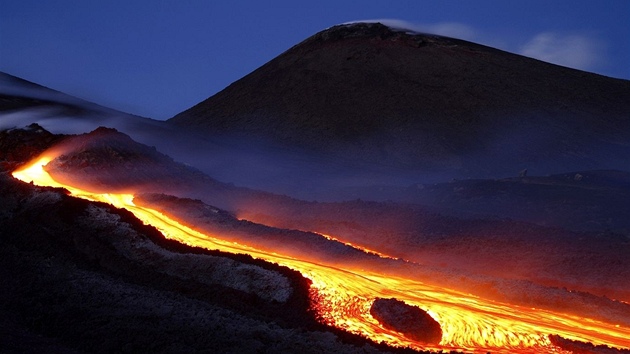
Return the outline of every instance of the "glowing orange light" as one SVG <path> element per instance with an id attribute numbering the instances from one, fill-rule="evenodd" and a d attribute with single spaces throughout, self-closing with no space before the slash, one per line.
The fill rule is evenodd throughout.
<path id="1" fill-rule="evenodd" d="M 390 256 L 375 250 L 370 249 L 362 246 L 356 245 L 350 242 L 346 242 L 341 240 L 337 238 L 326 234 L 321 233 L 317 233 L 320 235 L 325 238 L 329 240 L 341 242 L 342 243 L 353 248 L 360 250 L 366 253 L 374 254 L 382 258 L 397 259 L 396 257 Z"/>
<path id="2" fill-rule="evenodd" d="M 557 353 L 561 351 L 549 342 L 548 334 L 557 334 L 568 339 L 584 341 L 621 348 L 630 348 L 630 329 L 613 324 L 556 312 L 517 306 L 490 301 L 467 294 L 434 286 L 412 278 L 386 276 L 376 270 L 346 268 L 313 262 L 306 259 L 296 259 L 276 253 L 272 250 L 261 250 L 235 242 L 222 240 L 220 235 L 204 234 L 177 222 L 165 215 L 150 208 L 134 205 L 132 194 L 99 194 L 56 182 L 43 168 L 55 155 L 43 155 L 13 174 L 15 178 L 38 185 L 67 188 L 72 195 L 90 200 L 105 202 L 131 211 L 142 221 L 155 227 L 168 238 L 177 240 L 185 244 L 228 252 L 246 254 L 295 269 L 312 280 L 313 298 L 317 300 L 314 306 L 322 320 L 331 325 L 364 335 L 378 342 L 383 341 L 392 345 L 407 346 L 418 349 L 485 351 L 501 353 Z M 370 307 L 376 297 L 393 297 L 424 309 L 440 323 L 444 335 L 440 344 L 430 346 L 410 340 L 402 334 L 382 327 L 369 313 Z"/>

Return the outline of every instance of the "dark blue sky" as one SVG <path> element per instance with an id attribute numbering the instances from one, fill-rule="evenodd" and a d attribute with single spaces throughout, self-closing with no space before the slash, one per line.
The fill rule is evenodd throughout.
<path id="1" fill-rule="evenodd" d="M 480 1 L 456 0 L 412 1 L 343 1 L 337 0 L 295 1 L 115 0 L 91 1 L 69 0 L 34 1 L 30 0 L 0 0 L 0 70 L 113 108 L 158 119 L 166 119 L 212 95 L 314 33 L 333 25 L 349 21 L 373 19 L 398 19 L 417 29 L 461 38 L 568 66 L 619 78 L 630 79 L 630 0 L 568 0 Z"/>

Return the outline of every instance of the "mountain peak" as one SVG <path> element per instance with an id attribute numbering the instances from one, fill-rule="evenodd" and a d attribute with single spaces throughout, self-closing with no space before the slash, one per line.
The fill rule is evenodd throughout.
<path id="1" fill-rule="evenodd" d="M 355 22 L 351 23 L 343 24 L 333 26 L 314 35 L 310 39 L 333 40 L 355 38 L 365 38 L 394 39 L 404 37 L 410 37 L 411 31 L 401 29 L 397 29 L 383 24 L 379 22 Z"/>
<path id="2" fill-rule="evenodd" d="M 336 43 L 342 41 L 351 41 L 362 40 L 370 42 L 374 46 L 399 45 L 415 48 L 431 45 L 453 46 L 465 43 L 470 46 L 479 46 L 472 43 L 456 39 L 433 34 L 419 32 L 395 23 L 387 24 L 379 22 L 352 22 L 333 26 L 318 33 L 310 37 L 301 43 L 300 46 L 312 45 L 318 43 Z"/>
<path id="3" fill-rule="evenodd" d="M 629 151 L 619 148 L 630 136 L 630 82 L 571 69 L 453 38 L 418 33 L 377 23 L 354 23 L 334 26 L 309 37 L 217 94 L 172 118 L 171 123 L 211 134 L 233 134 L 271 141 L 292 149 L 297 148 L 364 164 L 436 171 L 462 171 L 467 176 L 503 176 L 508 172 L 531 168 L 551 173 L 548 168 L 581 169 L 620 168 L 599 163 L 614 154 L 622 162 Z M 591 140 L 598 147 L 586 147 Z"/>

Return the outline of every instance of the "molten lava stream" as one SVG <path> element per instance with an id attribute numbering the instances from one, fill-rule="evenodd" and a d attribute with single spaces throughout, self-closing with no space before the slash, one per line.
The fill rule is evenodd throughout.
<path id="1" fill-rule="evenodd" d="M 135 206 L 132 194 L 98 194 L 56 182 L 42 167 L 55 157 L 44 155 L 12 174 L 16 178 L 42 186 L 63 187 L 76 196 L 90 200 L 109 203 L 117 207 L 128 209 L 144 222 L 154 226 L 167 237 L 189 245 L 235 253 L 242 253 L 295 269 L 312 280 L 314 306 L 324 322 L 368 337 L 376 341 L 384 341 L 393 345 L 408 346 L 418 349 L 486 351 L 520 353 L 560 352 L 550 342 L 547 335 L 557 334 L 569 339 L 585 341 L 621 348 L 630 347 L 630 329 L 612 324 L 556 312 L 528 308 L 490 301 L 467 294 L 433 286 L 416 279 L 384 275 L 376 270 L 340 268 L 303 259 L 297 259 L 277 254 L 271 250 L 262 250 L 232 242 L 221 240 L 220 236 L 203 234 L 177 222 L 151 208 Z M 393 297 L 424 309 L 441 324 L 443 335 L 440 345 L 427 345 L 410 340 L 402 334 L 382 327 L 369 313 L 370 306 L 376 297 Z"/>

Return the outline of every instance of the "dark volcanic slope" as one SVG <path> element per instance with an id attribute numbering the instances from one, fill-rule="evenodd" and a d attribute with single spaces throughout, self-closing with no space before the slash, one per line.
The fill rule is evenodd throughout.
<path id="1" fill-rule="evenodd" d="M 412 35 L 393 30 L 380 24 L 356 24 L 336 26 L 312 36 L 210 98 L 172 118 L 169 122 L 211 133 L 230 133 L 267 139 L 293 147 L 299 147 L 326 154 L 337 154 L 355 161 L 413 168 L 466 171 L 470 175 L 483 175 L 518 171 L 524 167 L 552 170 L 613 167 L 611 160 L 623 160 L 630 151 L 630 82 L 566 68 L 464 41 L 431 35 Z"/>

